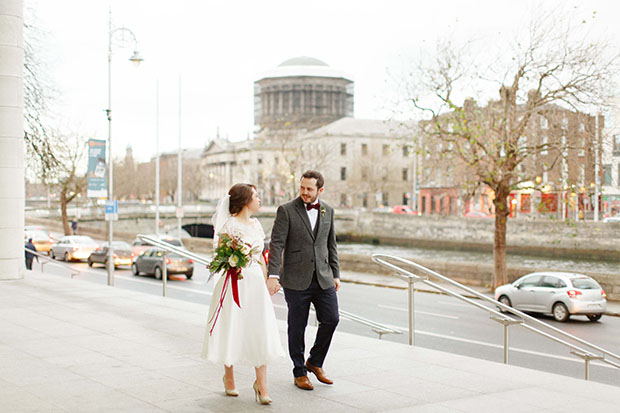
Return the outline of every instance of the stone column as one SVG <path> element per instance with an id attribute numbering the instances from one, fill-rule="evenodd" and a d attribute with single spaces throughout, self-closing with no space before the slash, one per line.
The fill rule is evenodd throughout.
<path id="1" fill-rule="evenodd" d="M 24 229 L 24 195 L 25 189 L 24 174 L 23 79 L 24 50 L 23 45 L 23 0 L 1 0 L 0 5 L 0 280 L 16 279 L 23 278 L 25 270 L 23 233 Z"/>

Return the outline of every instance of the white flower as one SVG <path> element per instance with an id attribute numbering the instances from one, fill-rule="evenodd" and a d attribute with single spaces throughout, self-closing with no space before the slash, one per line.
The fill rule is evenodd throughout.
<path id="1" fill-rule="evenodd" d="M 238 263 L 238 259 L 235 255 L 231 255 L 228 260 L 229 265 L 232 267 L 236 267 Z"/>
<path id="2" fill-rule="evenodd" d="M 250 254 L 251 250 L 249 246 L 245 244 L 241 247 L 240 252 L 246 256 L 248 256 Z"/>

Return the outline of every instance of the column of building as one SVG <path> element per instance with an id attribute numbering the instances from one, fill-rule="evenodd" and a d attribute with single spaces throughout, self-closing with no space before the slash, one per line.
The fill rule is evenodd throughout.
<path id="1" fill-rule="evenodd" d="M 24 52 L 23 43 L 23 0 L 2 0 L 0 4 L 0 194 L 0 279 L 15 279 L 22 278 L 25 272 L 23 235 L 24 219 L 24 176 L 23 79 Z"/>

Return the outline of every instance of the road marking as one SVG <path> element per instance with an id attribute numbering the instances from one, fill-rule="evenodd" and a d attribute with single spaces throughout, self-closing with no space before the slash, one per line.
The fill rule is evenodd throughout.
<path id="1" fill-rule="evenodd" d="M 451 340 L 470 344 L 474 344 L 503 350 L 503 345 L 494 344 L 470 339 L 424 331 L 419 330 L 415 330 L 416 334 Z M 513 347 L 510 347 L 508 351 L 512 351 L 532 355 L 556 359 L 558 360 L 567 361 L 583 364 L 584 362 L 579 359 L 563 356 L 530 350 Z M 595 365 L 612 369 L 616 369 L 616 367 L 592 360 L 591 365 Z M 405 333 L 409 330 L 405 327 L 385 324 L 385 326 L 399 330 Z"/>
<path id="2" fill-rule="evenodd" d="M 417 310 L 416 309 L 415 314 L 420 314 L 438 317 L 456 320 L 460 319 L 459 318 L 458 316 L 453 316 L 435 313 L 426 312 Z M 382 308 L 392 310 L 400 311 L 404 312 L 408 312 L 408 309 L 397 307 L 385 305 L 378 305 L 379 308 Z"/>

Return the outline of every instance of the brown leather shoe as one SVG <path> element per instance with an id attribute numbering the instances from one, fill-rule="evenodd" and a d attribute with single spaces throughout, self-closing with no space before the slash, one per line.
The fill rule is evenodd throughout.
<path id="1" fill-rule="evenodd" d="M 299 388 L 305 390 L 313 390 L 313 386 L 308 377 L 306 376 L 301 376 L 299 377 L 295 377 L 294 382 L 295 380 L 295 385 Z"/>
<path id="2" fill-rule="evenodd" d="M 319 381 L 325 384 L 329 384 L 329 385 L 333 384 L 333 381 L 327 377 L 326 376 L 322 368 L 316 367 L 311 364 L 307 361 L 306 361 L 305 365 L 308 371 L 312 372 L 316 376 Z"/>

